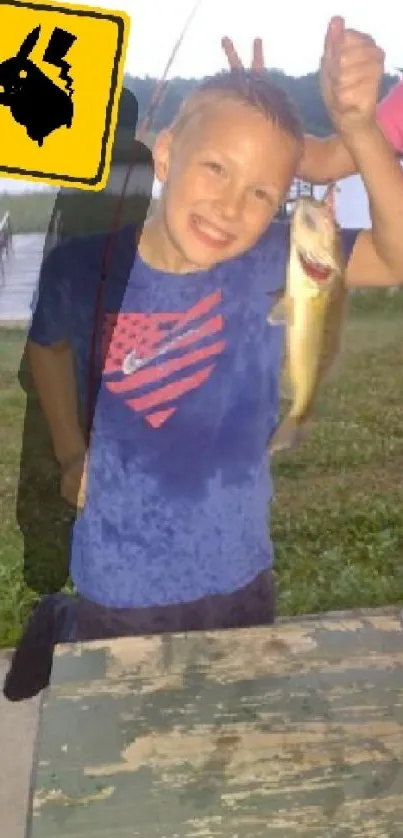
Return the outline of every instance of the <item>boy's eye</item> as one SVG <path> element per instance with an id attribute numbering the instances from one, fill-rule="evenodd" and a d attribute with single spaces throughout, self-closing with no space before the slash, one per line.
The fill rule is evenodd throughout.
<path id="1" fill-rule="evenodd" d="M 261 189 L 256 189 L 255 192 L 255 196 L 261 201 L 265 201 L 269 203 L 272 203 L 272 199 L 271 197 L 265 190 Z"/>
<path id="2" fill-rule="evenodd" d="M 222 176 L 225 172 L 224 167 L 219 164 L 213 161 L 207 161 L 203 164 L 213 172 L 220 175 L 221 174 Z"/>

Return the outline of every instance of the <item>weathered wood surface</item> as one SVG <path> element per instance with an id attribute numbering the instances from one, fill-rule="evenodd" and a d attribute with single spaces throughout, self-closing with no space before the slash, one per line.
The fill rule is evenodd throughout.
<path id="1" fill-rule="evenodd" d="M 59 648 L 55 663 L 52 688 L 45 698 L 29 838 L 251 838 L 401 838 L 403 831 L 403 644 L 401 615 L 397 612 L 363 617 L 315 619 L 281 624 L 272 628 L 110 641 Z"/>

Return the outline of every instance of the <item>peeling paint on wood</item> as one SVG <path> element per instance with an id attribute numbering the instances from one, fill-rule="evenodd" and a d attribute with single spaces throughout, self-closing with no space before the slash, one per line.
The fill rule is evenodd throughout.
<path id="1" fill-rule="evenodd" d="M 171 636 L 121 639 L 60 647 L 56 654 L 51 688 L 44 700 L 35 775 L 29 838 L 294 838 L 400 838 L 403 834 L 403 639 L 401 614 L 397 612 L 292 621 L 267 628 Z"/>

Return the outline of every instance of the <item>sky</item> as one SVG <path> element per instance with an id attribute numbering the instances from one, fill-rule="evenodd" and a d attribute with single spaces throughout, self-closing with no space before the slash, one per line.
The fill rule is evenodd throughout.
<path id="1" fill-rule="evenodd" d="M 397 67 L 403 67 L 403 3 L 398 0 L 374 0 L 371 8 L 368 0 L 277 0 L 248 0 L 245 4 L 238 0 L 201 0 L 201 4 L 174 62 L 169 76 L 200 77 L 228 68 L 219 42 L 224 35 L 231 37 L 246 65 L 250 61 L 253 37 L 263 38 L 267 66 L 280 68 L 291 75 L 301 75 L 318 69 L 327 24 L 333 15 L 344 15 L 347 26 L 369 33 L 386 52 L 386 70 L 394 73 Z M 126 12 L 132 19 L 125 69 L 130 75 L 159 77 L 162 73 L 173 46 L 194 4 L 194 0 L 83 0 L 85 5 Z M 8 189 L 15 181 L 0 179 L 0 194 L 5 183 Z M 18 181 L 16 186 L 26 182 Z"/>
<path id="2" fill-rule="evenodd" d="M 266 65 L 279 68 L 292 75 L 298 75 L 317 70 L 327 24 L 333 15 L 344 15 L 347 26 L 369 33 L 385 51 L 387 70 L 394 72 L 396 67 L 403 66 L 403 4 L 397 0 L 374 1 L 370 8 L 368 0 L 276 0 L 247 0 L 246 4 L 238 0 L 203 0 L 178 53 L 169 76 L 199 77 L 227 68 L 220 44 L 222 36 L 227 35 L 232 38 L 243 60 L 248 63 L 254 37 L 262 37 L 265 49 Z M 193 5 L 195 0 L 108 0 L 98 2 L 85 0 L 86 5 L 125 11 L 131 16 L 131 31 L 126 61 L 126 72 L 140 77 L 161 75 L 173 45 Z"/>

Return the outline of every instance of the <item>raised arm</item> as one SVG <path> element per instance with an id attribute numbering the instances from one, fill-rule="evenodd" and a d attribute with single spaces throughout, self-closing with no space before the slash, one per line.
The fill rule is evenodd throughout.
<path id="1" fill-rule="evenodd" d="M 324 184 L 344 178 L 357 173 L 357 163 L 344 143 L 341 137 L 335 135 L 325 138 L 321 138 L 310 135 L 305 135 L 305 152 L 301 160 L 297 173 L 299 177 L 315 184 Z M 398 82 L 377 107 L 377 122 L 387 140 L 395 151 L 403 154 L 403 82 Z M 230 68 L 239 68 L 243 65 L 230 38 L 222 38 L 222 46 Z M 255 39 L 251 67 L 258 70 L 265 68 L 262 43 L 261 39 Z"/>
<path id="2" fill-rule="evenodd" d="M 315 184 L 323 184 L 341 179 L 357 173 L 357 165 L 341 138 L 335 135 L 323 139 L 306 134 L 305 141 L 305 151 L 298 170 L 298 176 Z M 393 150 L 399 154 L 403 154 L 403 82 L 399 82 L 390 91 L 377 107 L 377 123 L 385 137 L 391 145 Z"/>
<path id="3" fill-rule="evenodd" d="M 376 104 L 384 67 L 384 54 L 369 36 L 345 28 L 343 18 L 334 18 L 330 24 L 326 38 L 320 73 L 322 94 L 333 123 L 362 177 L 369 199 L 372 229 L 359 235 L 348 264 L 347 277 L 349 285 L 392 285 L 403 284 L 403 173 L 395 154 L 377 124 Z"/>

